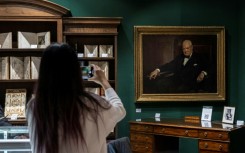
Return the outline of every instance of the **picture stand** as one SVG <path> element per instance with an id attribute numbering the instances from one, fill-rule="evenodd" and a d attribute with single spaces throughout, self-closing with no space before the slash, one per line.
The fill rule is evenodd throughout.
<path id="1" fill-rule="evenodd" d="M 202 115 L 201 120 L 204 121 L 211 121 L 213 107 L 211 106 L 203 106 L 202 113 Z"/>
<path id="2" fill-rule="evenodd" d="M 224 108 L 222 122 L 224 123 L 228 123 L 233 124 L 234 120 L 235 112 L 235 107 L 229 107 L 225 106 Z"/>

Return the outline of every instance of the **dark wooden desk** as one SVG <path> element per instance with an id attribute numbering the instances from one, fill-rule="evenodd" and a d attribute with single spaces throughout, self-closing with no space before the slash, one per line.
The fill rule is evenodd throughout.
<path id="1" fill-rule="evenodd" d="M 135 153 L 159 153 L 166 152 L 169 150 L 174 150 L 178 153 L 178 143 L 179 137 L 187 138 L 191 138 L 198 139 L 198 147 L 199 153 L 240 153 L 245 152 L 245 127 L 227 124 L 224 124 L 220 122 L 211 122 L 207 123 L 201 122 L 186 122 L 182 119 L 160 119 L 160 121 L 156 121 L 153 117 L 153 119 L 141 119 L 141 121 L 130 121 L 130 138 L 132 151 Z"/>

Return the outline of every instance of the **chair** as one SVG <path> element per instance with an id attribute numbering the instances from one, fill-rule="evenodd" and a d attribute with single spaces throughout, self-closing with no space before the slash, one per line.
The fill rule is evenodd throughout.
<path id="1" fill-rule="evenodd" d="M 130 141 L 128 137 L 121 137 L 123 138 L 116 139 L 111 141 L 107 143 L 108 153 L 132 153 L 130 143 Z"/>

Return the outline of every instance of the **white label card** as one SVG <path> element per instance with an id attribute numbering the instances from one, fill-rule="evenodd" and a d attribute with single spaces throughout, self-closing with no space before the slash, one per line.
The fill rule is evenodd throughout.
<path id="1" fill-rule="evenodd" d="M 160 118 L 160 113 L 156 113 L 155 116 L 155 118 Z"/>
<path id="2" fill-rule="evenodd" d="M 37 48 L 37 45 L 33 44 L 32 45 L 31 43 L 30 48 Z"/>
<path id="3" fill-rule="evenodd" d="M 136 113 L 141 113 L 141 108 L 136 108 Z"/>
<path id="4" fill-rule="evenodd" d="M 88 57 L 94 57 L 94 54 L 88 54 Z"/>
<path id="5" fill-rule="evenodd" d="M 18 114 L 12 114 L 11 116 L 11 120 L 17 120 L 18 116 Z"/>
<path id="6" fill-rule="evenodd" d="M 83 57 L 84 56 L 83 53 L 78 53 L 77 56 L 79 57 Z"/>
<path id="7" fill-rule="evenodd" d="M 103 53 L 102 56 L 103 57 L 108 57 L 108 54 Z"/>

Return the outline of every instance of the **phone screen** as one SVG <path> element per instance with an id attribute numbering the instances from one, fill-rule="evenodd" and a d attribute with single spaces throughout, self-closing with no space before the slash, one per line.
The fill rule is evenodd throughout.
<path id="1" fill-rule="evenodd" d="M 85 81 L 86 80 L 89 78 L 93 77 L 93 67 L 89 66 L 83 66 L 81 67 L 82 71 L 82 77 Z"/>

